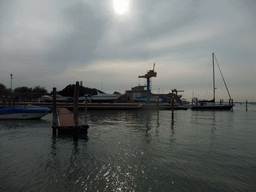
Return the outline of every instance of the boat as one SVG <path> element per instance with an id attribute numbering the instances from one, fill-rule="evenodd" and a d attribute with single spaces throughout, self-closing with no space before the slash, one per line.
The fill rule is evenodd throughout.
<path id="1" fill-rule="evenodd" d="M 88 99 L 89 102 L 107 103 L 115 102 L 115 101 L 122 95 L 118 93 L 110 94 L 97 90 L 98 91 L 96 91 L 91 95 L 89 95 L 87 99 Z"/>
<path id="2" fill-rule="evenodd" d="M 62 95 L 56 94 L 56 101 L 59 102 L 66 102 L 70 99 L 69 98 L 61 96 Z M 42 101 L 45 102 L 53 102 L 53 97 L 49 95 L 43 95 L 42 97 Z"/>
<path id="3" fill-rule="evenodd" d="M 150 103 L 159 103 L 157 102 L 161 103 L 163 100 L 163 99 L 157 96 L 151 96 L 150 99 Z M 145 102 L 143 103 L 147 102 L 147 96 L 142 96 L 138 97 L 134 97 L 133 100 L 135 102 Z"/>
<path id="4" fill-rule="evenodd" d="M 16 120 L 34 119 L 39 119 L 43 117 L 49 113 L 50 111 L 49 109 L 37 108 L 32 108 L 14 107 L 5 107 L 0 109 L 0 120 L 11 120 L 18 119 Z"/>
<path id="5" fill-rule="evenodd" d="M 230 99 L 228 104 L 224 104 L 222 100 L 221 100 L 219 104 L 215 103 L 215 89 L 216 91 L 215 83 L 215 79 L 214 62 L 215 58 L 214 53 L 212 53 L 213 67 L 213 99 L 211 100 L 199 100 L 196 97 L 192 99 L 192 104 L 191 109 L 194 110 L 231 110 L 233 107 L 233 100 L 232 100 L 226 84 L 223 76 L 220 70 L 219 64 L 218 67 L 220 72 L 228 93 Z"/>
<path id="6" fill-rule="evenodd" d="M 50 113 L 52 113 L 52 109 L 46 106 L 38 106 L 30 104 L 26 105 L 25 104 L 24 108 L 29 109 L 42 109 L 46 110 Z"/>

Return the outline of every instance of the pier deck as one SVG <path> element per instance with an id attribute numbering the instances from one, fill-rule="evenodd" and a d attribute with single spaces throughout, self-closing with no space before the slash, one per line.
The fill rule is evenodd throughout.
<path id="1" fill-rule="evenodd" d="M 68 110 L 65 108 L 59 108 L 58 119 L 58 126 L 61 127 L 74 127 L 74 117 L 73 113 Z M 81 126 L 85 123 L 80 119 L 78 117 L 78 126 Z"/>
<path id="2" fill-rule="evenodd" d="M 76 129 L 78 129 L 78 134 L 87 134 L 87 130 L 89 127 L 89 126 L 84 124 L 84 122 L 80 119 L 78 117 L 78 127 L 75 126 L 74 119 L 74 114 L 65 108 L 59 108 L 57 118 L 57 126 L 53 126 L 52 128 L 56 130 L 57 128 L 58 132 L 58 135 L 74 135 L 72 134 L 76 133 Z"/>

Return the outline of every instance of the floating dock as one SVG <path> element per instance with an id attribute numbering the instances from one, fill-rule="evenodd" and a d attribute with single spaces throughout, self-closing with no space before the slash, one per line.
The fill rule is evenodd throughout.
<path id="1" fill-rule="evenodd" d="M 78 123 L 77 121 L 78 126 L 75 126 L 74 118 L 74 114 L 65 108 L 59 108 L 58 112 L 57 113 L 57 124 L 52 126 L 54 133 L 54 130 L 56 135 L 56 130 L 58 131 L 58 135 L 66 135 L 83 134 L 87 134 L 89 126 L 82 121 L 82 120 L 78 118 Z M 76 133 L 77 132 L 79 133 Z"/>

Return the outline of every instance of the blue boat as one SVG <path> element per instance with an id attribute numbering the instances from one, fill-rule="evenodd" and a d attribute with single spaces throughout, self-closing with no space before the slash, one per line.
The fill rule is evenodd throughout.
<path id="1" fill-rule="evenodd" d="M 49 113 L 50 111 L 47 107 L 46 109 L 38 108 L 31 108 L 13 107 L 6 107 L 0 109 L 0 120 L 9 120 L 20 119 L 18 120 L 25 119 L 39 119 L 43 117 Z"/>

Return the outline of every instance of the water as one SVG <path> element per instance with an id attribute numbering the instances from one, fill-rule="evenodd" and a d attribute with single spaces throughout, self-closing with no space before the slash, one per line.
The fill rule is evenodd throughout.
<path id="1" fill-rule="evenodd" d="M 87 139 L 81 139 L 76 142 L 70 137 L 53 137 L 51 126 L 51 114 L 40 120 L 26 121 L 0 121 L 0 191 L 105 191 L 253 191 L 256 187 L 256 131 L 255 127 L 256 121 L 256 105 L 248 105 L 248 111 L 245 111 L 245 105 L 236 104 L 234 111 L 175 111 L 174 121 L 171 120 L 171 111 L 152 111 L 128 110 L 120 111 L 116 110 L 88 111 L 87 119 L 90 126 Z M 83 119 L 83 112 L 79 114 Z"/>

